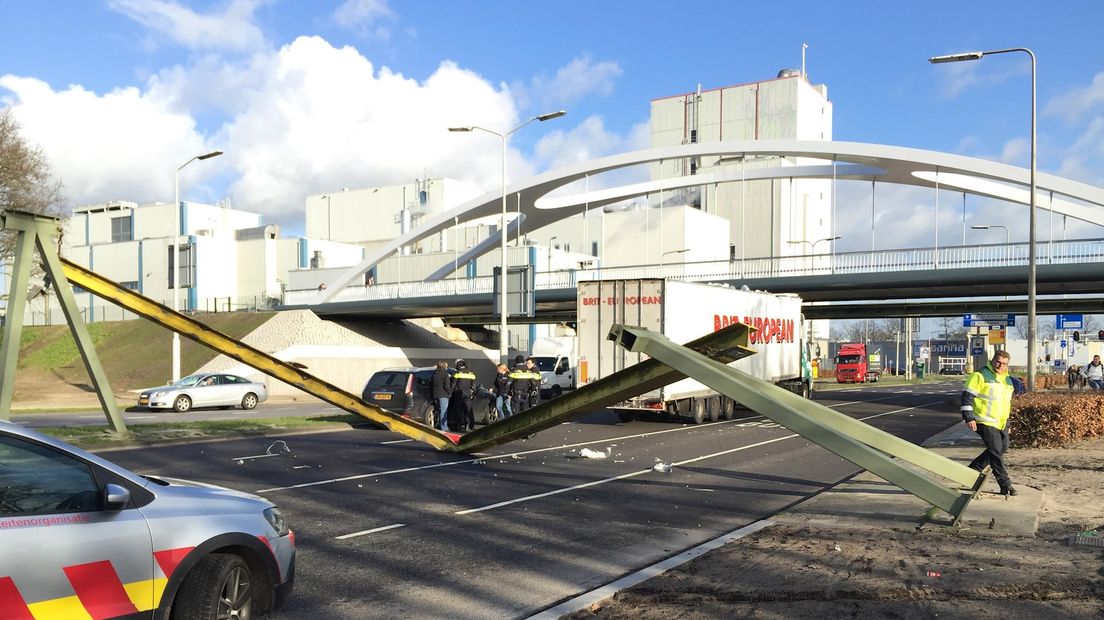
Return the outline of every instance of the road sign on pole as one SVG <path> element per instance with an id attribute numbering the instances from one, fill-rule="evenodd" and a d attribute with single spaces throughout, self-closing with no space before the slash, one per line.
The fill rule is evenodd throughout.
<path id="1" fill-rule="evenodd" d="M 1083 314 L 1060 314 L 1056 316 L 1056 329 L 1083 329 L 1084 325 Z"/>

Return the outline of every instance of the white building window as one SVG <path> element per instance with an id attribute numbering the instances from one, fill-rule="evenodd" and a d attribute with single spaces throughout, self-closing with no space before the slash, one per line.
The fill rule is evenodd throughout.
<path id="1" fill-rule="evenodd" d="M 112 243 L 129 241 L 133 241 L 132 220 L 130 216 L 111 218 L 111 239 Z"/>

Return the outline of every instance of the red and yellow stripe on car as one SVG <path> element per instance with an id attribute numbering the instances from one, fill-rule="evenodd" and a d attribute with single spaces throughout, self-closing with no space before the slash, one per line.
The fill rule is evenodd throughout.
<path id="1" fill-rule="evenodd" d="M 61 568 L 72 590 L 72 594 L 48 600 L 29 602 L 25 600 L 11 577 L 0 577 L 0 618 L 8 620 L 103 620 L 151 610 L 157 607 L 166 586 L 169 576 L 193 547 L 188 547 L 154 552 L 155 578 L 124 584 L 110 561 L 105 560 L 70 566 Z"/>

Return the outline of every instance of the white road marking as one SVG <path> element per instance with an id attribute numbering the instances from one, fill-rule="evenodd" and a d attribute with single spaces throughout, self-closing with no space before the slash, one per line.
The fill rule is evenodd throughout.
<path id="1" fill-rule="evenodd" d="M 677 432 L 690 432 L 703 428 L 697 425 L 684 425 L 674 428 L 614 437 L 583 442 L 497 455 L 481 455 L 475 460 L 461 460 L 399 469 L 368 473 L 285 486 L 267 488 L 254 491 L 256 493 L 266 493 L 318 486 L 374 477 L 379 477 L 429 469 L 469 464 L 494 460 L 501 460 L 542 453 L 598 444 L 608 444 L 612 442 L 641 438 Z M 716 426 L 728 424 L 741 425 L 753 420 L 764 419 L 765 416 L 757 415 L 746 418 L 719 421 L 711 425 Z M 869 400 L 840 403 L 829 406 L 831 408 L 854 404 L 874 402 Z M 396 440 L 396 442 L 414 441 L 408 439 Z M 879 400 L 887 400 L 893 397 L 887 397 Z"/>
<path id="2" fill-rule="evenodd" d="M 399 523 L 390 525 L 352 533 L 334 537 L 338 540 L 343 540 L 365 535 L 384 531 L 403 527 L 406 525 Z"/>
<path id="3" fill-rule="evenodd" d="M 213 417 L 208 419 L 207 421 L 220 421 L 236 419 L 233 417 L 229 416 L 225 416 L 223 417 Z"/>
<path id="4" fill-rule="evenodd" d="M 127 417 L 130 419 L 146 419 L 159 417 L 155 415 L 145 415 L 139 416 L 131 415 Z"/>
<path id="5" fill-rule="evenodd" d="M 79 419 L 96 419 L 103 418 L 103 416 L 101 415 L 91 415 L 87 416 L 79 416 L 78 420 Z"/>
<path id="6" fill-rule="evenodd" d="M 533 495 L 518 498 L 476 508 L 458 511 L 453 514 L 464 515 L 476 513 L 572 491 L 595 486 L 606 483 L 635 477 L 653 472 L 653 469 L 649 468 L 616 476 Z M 672 467 L 676 467 L 733 453 L 802 436 L 796 433 L 778 438 L 735 448 L 671 463 Z M 901 412 L 937 404 L 936 402 L 895 410 L 860 418 L 858 420 L 863 421 Z"/>
<path id="7" fill-rule="evenodd" d="M 402 439 L 400 440 L 394 440 L 390 441 L 380 442 L 380 445 L 389 445 L 402 443 L 413 442 L 413 439 Z"/>
<path id="8" fill-rule="evenodd" d="M 774 524 L 771 520 L 761 520 L 710 540 L 660 562 L 644 568 L 601 587 L 568 600 L 554 607 L 529 617 L 527 620 L 554 620 L 590 606 L 615 594 L 621 590 L 629 588 L 715 549 L 742 538 Z"/>
<path id="9" fill-rule="evenodd" d="M 275 454 L 267 454 L 248 456 L 231 457 L 231 460 L 250 460 L 279 456 L 283 453 L 279 453 Z"/>
<path id="10" fill-rule="evenodd" d="M 498 455 L 479 456 L 477 460 L 462 460 L 391 470 L 355 475 L 294 485 L 257 490 L 256 493 L 262 493 L 295 489 L 335 483 L 380 476 L 384 476 L 442 467 L 471 464 L 477 461 L 484 462 L 491 460 L 500 460 L 547 452 L 562 450 L 597 444 L 602 444 L 675 432 L 686 432 L 701 428 L 695 425 L 684 425 L 679 427 L 657 431 L 615 437 L 572 444 L 565 444 L 551 447 Z M 750 418 L 743 418 L 735 420 L 719 421 L 713 425 L 741 423 L 764 416 L 754 416 Z"/>

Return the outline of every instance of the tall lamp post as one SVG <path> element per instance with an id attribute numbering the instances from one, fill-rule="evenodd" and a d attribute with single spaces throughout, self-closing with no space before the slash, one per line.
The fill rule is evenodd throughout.
<path id="1" fill-rule="evenodd" d="M 970 229 L 979 230 L 987 230 L 993 228 L 999 228 L 1004 230 L 1005 236 L 1005 245 L 1007 246 L 1009 243 L 1009 232 L 1007 227 L 1003 225 L 972 225 Z"/>
<path id="2" fill-rule="evenodd" d="M 822 242 L 829 242 L 843 238 L 842 235 L 832 237 L 819 239 L 815 241 L 809 242 L 811 241 L 802 240 L 788 241 L 788 243 L 797 245 L 798 244 L 808 244 L 810 247 L 810 254 L 815 253 L 815 249 L 816 245 Z"/>
<path id="3" fill-rule="evenodd" d="M 499 137 L 501 141 L 501 183 L 502 207 L 500 231 L 501 239 L 501 265 L 499 299 L 500 305 L 500 363 L 508 364 L 507 318 L 508 314 L 506 289 L 508 264 L 506 241 L 507 214 L 506 173 L 505 167 L 506 159 L 506 146 L 509 136 L 526 126 L 534 121 L 543 122 L 564 116 L 567 111 L 561 110 L 555 112 L 534 116 L 507 132 L 502 133 L 479 126 L 449 127 L 450 132 L 463 132 L 482 131 Z"/>
<path id="4" fill-rule="evenodd" d="M 175 176 L 174 205 L 173 254 L 173 311 L 179 311 L 178 296 L 180 278 L 179 259 L 180 261 L 179 244 L 181 223 L 180 218 L 181 203 L 180 203 L 179 180 L 181 170 L 194 161 L 213 158 L 222 155 L 223 151 L 217 150 L 193 157 L 177 168 Z M 174 331 L 172 342 L 172 381 L 176 382 L 180 377 L 180 334 Z"/>
<path id="5" fill-rule="evenodd" d="M 1036 370 L 1036 253 L 1036 125 L 1036 57 L 1030 48 L 1008 48 L 988 51 L 976 51 L 931 57 L 929 62 L 934 64 L 978 60 L 988 55 L 1016 52 L 1024 52 L 1030 57 L 1031 67 L 1031 123 L 1029 221 L 1028 316 L 1027 375 L 1026 391 L 1034 391 Z"/>

